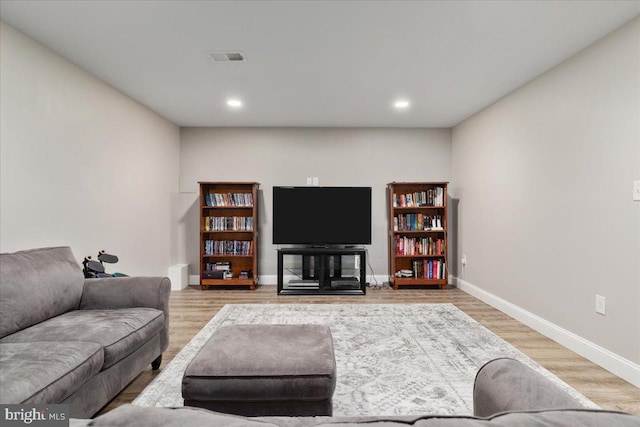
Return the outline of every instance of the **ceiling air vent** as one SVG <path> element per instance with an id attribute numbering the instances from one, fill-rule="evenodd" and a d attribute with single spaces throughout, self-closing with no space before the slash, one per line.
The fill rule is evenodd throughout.
<path id="1" fill-rule="evenodd" d="M 212 60 L 216 62 L 241 62 L 246 60 L 245 54 L 239 51 L 233 52 L 209 52 L 209 55 Z"/>

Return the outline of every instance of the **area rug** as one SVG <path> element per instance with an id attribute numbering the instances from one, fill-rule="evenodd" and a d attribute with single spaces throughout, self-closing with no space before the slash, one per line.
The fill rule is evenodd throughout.
<path id="1" fill-rule="evenodd" d="M 293 305 L 239 304 L 224 306 L 218 313 L 142 392 L 134 401 L 134 405 L 167 407 L 184 406 L 181 394 L 181 379 L 186 366 L 217 328 L 232 324 L 295 324 L 306 323 L 327 325 L 331 328 L 337 365 L 337 383 L 333 402 L 334 416 L 449 414 L 472 415 L 473 383 L 477 370 L 488 361 L 498 357 L 509 357 L 519 360 L 548 377 L 569 393 L 584 402 L 585 407 L 598 407 L 568 385 L 451 304 L 299 304 Z"/>

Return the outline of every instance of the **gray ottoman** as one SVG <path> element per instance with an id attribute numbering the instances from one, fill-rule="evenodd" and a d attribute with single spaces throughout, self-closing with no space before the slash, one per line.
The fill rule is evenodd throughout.
<path id="1" fill-rule="evenodd" d="M 182 393 L 185 405 L 204 408 L 219 412 L 250 416 L 297 416 L 332 415 L 332 398 L 336 383 L 336 367 L 331 334 L 328 327 L 320 325 L 232 325 L 218 329 L 189 364 L 184 373 L 182 384 Z"/>

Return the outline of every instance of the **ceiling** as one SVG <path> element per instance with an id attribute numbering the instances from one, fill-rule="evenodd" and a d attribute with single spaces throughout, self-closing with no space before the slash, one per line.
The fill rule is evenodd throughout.
<path id="1" fill-rule="evenodd" d="M 40 42 L 82 68 L 180 126 L 416 127 L 452 127 L 640 14 L 640 1 L 245 1 L 1 1 L 0 8 L 2 20 Z M 241 62 L 215 62 L 209 57 L 211 52 L 241 51 L 247 59 Z M 402 97 L 411 103 L 405 110 L 394 110 L 393 103 Z M 233 109 L 225 104 L 229 97 L 241 99 L 243 106 Z"/>

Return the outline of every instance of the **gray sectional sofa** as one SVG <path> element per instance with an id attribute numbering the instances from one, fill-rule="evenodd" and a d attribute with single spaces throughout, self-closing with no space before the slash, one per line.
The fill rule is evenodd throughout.
<path id="1" fill-rule="evenodd" d="M 103 426 L 168 427 L 214 426 L 237 427 L 334 427 L 342 426 L 379 427 L 405 426 L 424 427 L 574 427 L 640 427 L 640 417 L 619 412 L 584 408 L 580 402 L 547 378 L 535 371 L 512 359 L 503 358 L 490 361 L 479 370 L 474 383 L 474 416 L 446 416 L 438 415 L 339 417 L 261 417 L 251 418 L 212 412 L 205 409 L 188 407 L 176 408 L 150 408 L 127 405 L 121 406 L 93 420 L 71 419 L 71 427 Z"/>
<path id="2" fill-rule="evenodd" d="M 84 279 L 70 248 L 49 248 L 0 255 L 0 403 L 64 403 L 70 405 L 71 427 L 95 426 L 178 427 L 200 426 L 261 427 L 413 426 L 418 427 L 516 427 L 520 426 L 589 427 L 640 427 L 640 417 L 619 412 L 589 409 L 541 374 L 512 359 L 496 359 L 483 366 L 477 374 L 474 386 L 474 415 L 448 416 L 436 415 L 344 417 L 244 417 L 213 412 L 198 408 L 152 408 L 124 405 L 93 419 L 88 419 L 117 394 L 149 364 L 158 359 L 168 345 L 168 302 L 170 284 L 167 278 L 128 278 Z"/>
<path id="3" fill-rule="evenodd" d="M 162 352 L 168 347 L 168 302 L 170 291 L 170 279 L 157 277 L 136 277 L 85 279 L 79 264 L 68 246 L 32 250 L 0 255 L 0 404 L 26 404 L 55 403 L 70 404 L 70 417 L 84 418 L 92 416 L 115 396 L 150 364 L 156 369 L 160 366 Z"/>

